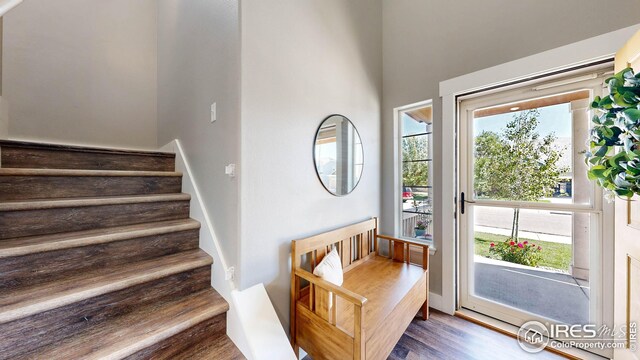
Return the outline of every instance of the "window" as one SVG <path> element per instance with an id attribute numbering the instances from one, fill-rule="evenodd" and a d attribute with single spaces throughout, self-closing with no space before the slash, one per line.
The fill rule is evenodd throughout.
<path id="1" fill-rule="evenodd" d="M 397 200 L 399 205 L 397 231 L 401 237 L 427 241 L 431 241 L 433 237 L 433 195 L 432 170 L 433 166 L 432 141 L 433 128 L 432 119 L 432 107 L 430 101 L 414 106 L 399 110 L 397 114 L 399 141 L 399 159 L 397 168 L 400 188 L 398 193 L 401 198 Z"/>

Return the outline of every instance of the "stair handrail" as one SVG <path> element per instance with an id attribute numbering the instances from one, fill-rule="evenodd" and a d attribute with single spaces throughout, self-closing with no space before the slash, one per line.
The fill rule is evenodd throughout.
<path id="1" fill-rule="evenodd" d="M 4 15 L 17 6 L 24 1 L 22 0 L 0 0 L 0 17 L 4 16 Z"/>

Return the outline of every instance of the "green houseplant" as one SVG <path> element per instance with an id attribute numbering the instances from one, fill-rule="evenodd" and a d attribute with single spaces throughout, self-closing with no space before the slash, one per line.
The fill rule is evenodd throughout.
<path id="1" fill-rule="evenodd" d="M 630 198 L 635 194 L 640 194 L 640 73 L 635 75 L 633 69 L 627 68 L 606 80 L 610 94 L 602 98 L 596 97 L 590 107 L 596 111 L 592 120 L 594 124 L 589 141 L 589 150 L 586 154 L 586 160 L 590 168 L 588 172 L 589 179 L 594 180 L 607 191 L 607 198 L 611 199 L 615 196 Z"/>
<path id="2" fill-rule="evenodd" d="M 415 231 L 415 237 L 420 237 L 425 235 L 427 230 L 426 230 L 429 224 L 427 220 L 418 220 L 414 229 Z"/>

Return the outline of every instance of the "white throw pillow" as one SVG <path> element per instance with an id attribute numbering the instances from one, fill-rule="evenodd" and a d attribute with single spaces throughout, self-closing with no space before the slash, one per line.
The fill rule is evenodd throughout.
<path id="1" fill-rule="evenodd" d="M 325 256 L 321 262 L 314 268 L 313 274 L 320 277 L 326 281 L 330 282 L 336 285 L 341 286 L 343 282 L 343 271 L 340 257 L 338 251 L 334 248 L 329 254 Z"/>

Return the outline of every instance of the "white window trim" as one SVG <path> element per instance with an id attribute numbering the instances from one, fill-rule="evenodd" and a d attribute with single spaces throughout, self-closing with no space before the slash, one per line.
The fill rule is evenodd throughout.
<path id="1" fill-rule="evenodd" d="M 456 222 L 456 203 L 457 187 L 456 160 L 457 99 L 458 95 L 530 78 L 610 58 L 624 45 L 626 41 L 640 29 L 640 24 L 638 24 L 551 50 L 444 81 L 440 83 L 440 95 L 442 99 L 441 145 L 441 185 L 439 190 L 442 197 L 439 207 L 433 209 L 441 214 L 440 223 L 433 225 L 440 227 L 442 260 L 442 296 L 441 310 L 452 315 L 456 312 L 456 294 L 457 272 L 456 243 L 458 236 Z"/>
<path id="2" fill-rule="evenodd" d="M 401 127 L 402 113 L 409 111 L 418 109 L 433 105 L 432 99 L 431 99 L 395 108 L 394 109 L 394 182 L 393 180 L 394 189 L 393 193 L 394 199 L 394 236 L 400 238 L 412 241 L 418 243 L 425 243 L 429 245 L 430 253 L 433 256 L 437 250 L 434 241 L 422 241 L 411 238 L 403 237 L 401 229 L 402 225 L 400 220 L 402 209 L 402 156 Z M 431 153 L 431 158 L 435 157 Z M 434 169 L 432 164 L 431 169 Z"/>

